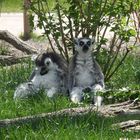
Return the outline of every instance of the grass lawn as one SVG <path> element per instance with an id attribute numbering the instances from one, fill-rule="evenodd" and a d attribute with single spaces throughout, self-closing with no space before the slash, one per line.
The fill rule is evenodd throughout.
<path id="1" fill-rule="evenodd" d="M 23 8 L 24 0 L 0 0 L 0 12 L 23 12 Z M 49 4 L 50 7 L 53 7 L 54 6 L 54 2 L 56 1 L 48 0 L 47 0 Z M 59 0 L 63 3 L 65 0 Z"/>
<path id="2" fill-rule="evenodd" d="M 93 112 L 82 116 L 78 116 L 72 117 L 64 115 L 57 117 L 43 119 L 37 122 L 16 126 L 11 126 L 4 128 L 0 128 L 0 140 L 20 140 L 24 139 L 29 140 L 44 140 L 48 139 L 53 140 L 110 140 L 110 139 L 114 140 L 118 140 L 121 138 L 136 139 L 140 138 L 140 132 L 124 132 L 117 128 L 112 128 L 111 125 L 118 122 L 125 121 L 131 119 L 140 119 L 140 117 L 136 115 L 131 116 L 117 117 L 104 117 L 95 112 Z M 8 119 L 12 118 L 49 112 L 60 110 L 66 108 L 76 107 L 79 106 L 85 106 L 89 103 L 85 103 L 82 105 L 76 105 L 70 102 L 69 97 L 57 97 L 53 99 L 47 98 L 41 91 L 38 96 L 23 100 L 19 100 L 15 101 L 13 99 L 13 94 L 16 87 L 21 83 L 26 82 L 32 70 L 33 66 L 32 62 L 29 60 L 25 60 L 17 67 L 9 68 L 5 68 L 2 66 L 0 66 L 0 120 L 8 118 Z M 116 89 L 124 87 L 129 87 L 132 89 L 140 89 L 140 57 L 135 55 L 130 55 L 116 74 L 112 78 L 109 82 L 106 83 L 106 87 L 109 88 Z M 23 0 L 1 0 L 0 2 L 1 12 L 22 12 Z"/>
<path id="3" fill-rule="evenodd" d="M 26 140 L 32 139 L 39 140 L 43 139 L 58 140 L 72 140 L 70 139 L 79 140 L 111 140 L 109 139 L 115 140 L 119 140 L 119 138 L 128 138 L 132 139 L 136 138 L 136 139 L 140 138 L 140 133 L 136 132 L 124 132 L 116 128 L 114 129 L 111 128 L 111 124 L 122 121 L 132 119 L 140 119 L 140 117 L 136 115 L 136 116 L 115 117 L 115 118 L 110 117 L 106 118 L 101 116 L 94 112 L 86 115 L 73 117 L 65 116 L 55 117 L 44 119 L 35 123 L 30 123 L 18 126 L 12 126 L 5 128 L 0 128 L 0 136 L 2 140 L 5 139 L 15 140 L 16 139 L 28 139 Z M 75 107 L 81 105 L 76 105 L 71 103 L 67 97 L 57 97 L 51 100 L 46 97 L 41 93 L 37 96 L 29 99 L 13 101 L 13 95 L 14 91 L 17 85 L 27 80 L 31 72 L 33 65 L 31 61 L 27 60 L 22 62 L 20 66 L 16 67 L 17 68 L 5 69 L 2 65 L 0 68 L 0 119 L 19 117 L 24 116 L 37 114 L 45 112 L 50 112 L 66 108 Z M 129 56 L 124 64 L 116 74 L 111 80 L 110 82 L 106 83 L 108 87 L 109 86 L 116 88 L 128 86 L 132 88 L 139 86 L 140 76 L 139 74 L 140 70 L 140 64 L 139 57 L 132 55 L 134 56 Z M 81 106 L 89 105 L 85 104 Z"/>
<path id="4" fill-rule="evenodd" d="M 0 3 L 0 11 L 3 12 L 22 12 L 23 8 L 23 0 L 1 0 Z"/>

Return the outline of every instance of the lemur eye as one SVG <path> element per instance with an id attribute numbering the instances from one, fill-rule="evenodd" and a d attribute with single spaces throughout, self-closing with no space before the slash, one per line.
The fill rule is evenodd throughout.
<path id="1" fill-rule="evenodd" d="M 91 41 L 88 41 L 87 44 L 89 47 L 91 45 Z"/>
<path id="2" fill-rule="evenodd" d="M 82 42 L 81 40 L 79 43 L 80 46 L 83 46 L 84 44 L 83 40 Z"/>

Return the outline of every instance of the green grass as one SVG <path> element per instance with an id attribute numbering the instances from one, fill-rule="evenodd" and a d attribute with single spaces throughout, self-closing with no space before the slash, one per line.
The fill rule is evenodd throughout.
<path id="1" fill-rule="evenodd" d="M 8 55 L 9 53 L 9 51 L 5 43 L 6 42 L 2 42 L 0 45 L 0 55 Z"/>
<path id="2" fill-rule="evenodd" d="M 139 85 L 140 81 L 140 58 L 139 56 L 134 54 L 132 56 L 131 54 L 127 56 L 126 61 L 124 61 L 120 68 L 118 70 L 108 82 L 109 87 L 116 88 L 127 87 L 134 88 L 138 88 L 136 87 L 140 88 L 140 83 Z"/>
<path id="3" fill-rule="evenodd" d="M 132 139 L 136 138 L 140 138 L 140 133 L 136 132 L 124 132 L 119 129 L 110 127 L 114 123 L 123 121 L 131 119 L 140 119 L 139 116 L 135 116 L 113 117 L 103 117 L 98 114 L 94 112 L 86 115 L 80 116 L 76 116 L 72 117 L 64 115 L 58 117 L 54 117 L 43 119 L 37 122 L 14 126 L 10 126 L 6 128 L 0 128 L 0 137 L 2 140 L 7 139 L 13 140 L 17 139 L 38 140 L 46 139 L 55 140 L 72 140 L 70 139 L 79 140 L 87 140 L 85 139 L 92 140 L 119 140 L 119 138 L 128 138 Z M 57 97 L 52 100 L 48 98 L 41 92 L 37 97 L 33 97 L 28 99 L 13 101 L 13 94 L 16 87 L 21 83 L 26 82 L 32 70 L 33 66 L 32 62 L 29 60 L 24 60 L 18 67 L 14 67 L 10 69 L 6 69 L 1 66 L 0 69 L 0 119 L 20 117 L 24 116 L 37 114 L 46 112 L 50 112 L 63 109 L 73 107 L 80 106 L 82 105 L 76 105 L 71 103 L 68 97 Z M 120 69 L 107 84 L 115 88 L 121 87 L 128 86 L 134 87 L 139 86 L 139 82 L 140 76 L 139 78 L 140 67 L 139 69 L 140 64 L 139 57 L 135 56 L 129 56 L 124 64 Z M 88 106 L 87 102 L 81 106 Z"/>
<path id="4" fill-rule="evenodd" d="M 112 128 L 110 125 L 113 123 L 118 122 L 115 120 L 124 120 L 124 118 L 105 118 L 98 115 L 94 113 L 89 114 L 78 117 L 77 116 L 73 117 L 64 116 L 58 117 L 54 117 L 43 120 L 33 123 L 29 123 L 25 125 L 17 126 L 13 126 L 6 128 L 7 129 L 3 128 L 0 130 L 1 139 L 6 139 L 6 138 L 11 140 L 20 139 L 31 139 L 36 140 L 40 139 L 40 140 L 44 139 L 57 140 L 72 140 L 70 139 L 77 140 L 86 140 L 84 139 L 93 140 L 111 140 L 109 139 L 115 140 L 119 140 L 119 138 L 127 138 L 131 139 L 138 138 L 140 137 L 140 133 L 136 132 L 123 132 L 120 130 L 116 128 Z M 127 119 L 132 119 L 132 117 L 127 117 Z M 135 118 L 140 118 L 137 116 L 135 116 Z"/>
<path id="5" fill-rule="evenodd" d="M 23 12 L 23 8 L 24 0 L 0 0 L 0 11 L 3 12 Z M 47 0 L 50 8 L 53 8 L 55 4 L 55 1 L 51 0 Z M 65 0 L 60 0 L 64 5 Z"/>
<path id="6" fill-rule="evenodd" d="M 20 140 L 24 139 L 29 140 L 40 140 L 44 139 L 57 140 L 108 140 L 112 139 L 113 140 L 118 140 L 121 138 L 136 139 L 140 138 L 140 132 L 124 132 L 117 128 L 111 128 L 111 124 L 132 119 L 140 119 L 140 117 L 136 115 L 137 116 L 112 117 L 103 117 L 95 112 L 86 115 L 80 116 L 76 116 L 72 117 L 64 115 L 57 117 L 53 117 L 44 119 L 37 122 L 16 126 L 11 126 L 4 128 L 0 128 L 0 140 L 14 140 L 18 139 Z M 79 106 L 71 103 L 68 97 L 57 97 L 52 100 L 48 98 L 41 92 L 37 97 L 33 97 L 29 99 L 13 101 L 13 95 L 16 88 L 20 83 L 27 81 L 33 67 L 32 62 L 28 60 L 29 61 L 23 61 L 20 66 L 14 68 L 8 69 L 3 68 L 3 66 L 0 66 L 0 120 L 2 119 L 20 117 L 24 116 L 37 114 L 45 112 L 50 112 L 60 110 L 66 108 L 74 107 Z M 107 87 L 116 88 L 127 87 L 127 86 L 133 89 L 138 88 L 139 90 L 140 84 L 140 58 L 134 55 L 132 56 L 128 56 L 127 60 L 125 61 L 123 65 L 112 78 L 109 82 L 106 83 Z M 22 12 L 23 6 L 23 0 L 1 0 L 0 5 L 2 12 Z M 49 4 L 53 6 L 53 1 Z M 5 50 L 1 50 L 2 53 L 6 51 Z M 86 103 L 81 106 L 88 105 Z"/>
<path id="7" fill-rule="evenodd" d="M 1 0 L 0 3 L 1 12 L 22 12 L 23 8 L 23 0 Z"/>

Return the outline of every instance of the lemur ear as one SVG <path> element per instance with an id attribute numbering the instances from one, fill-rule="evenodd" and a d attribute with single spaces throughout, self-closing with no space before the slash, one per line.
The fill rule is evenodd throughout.
<path id="1" fill-rule="evenodd" d="M 92 46 L 95 42 L 95 37 L 92 37 L 91 42 Z"/>
<path id="2" fill-rule="evenodd" d="M 77 45 L 78 45 L 78 38 L 74 38 L 74 44 Z"/>
<path id="3" fill-rule="evenodd" d="M 33 54 L 31 57 L 31 60 L 34 61 L 35 61 L 38 56 L 37 54 Z"/>

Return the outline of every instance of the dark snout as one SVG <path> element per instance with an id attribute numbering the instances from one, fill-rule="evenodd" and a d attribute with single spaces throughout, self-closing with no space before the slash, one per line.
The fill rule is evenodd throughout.
<path id="1" fill-rule="evenodd" d="M 42 67 L 40 71 L 40 75 L 44 75 L 48 73 L 48 71 L 46 67 Z"/>
<path id="2" fill-rule="evenodd" d="M 89 48 L 89 46 L 85 45 L 84 45 L 82 50 L 84 51 L 82 52 L 87 52 Z"/>

